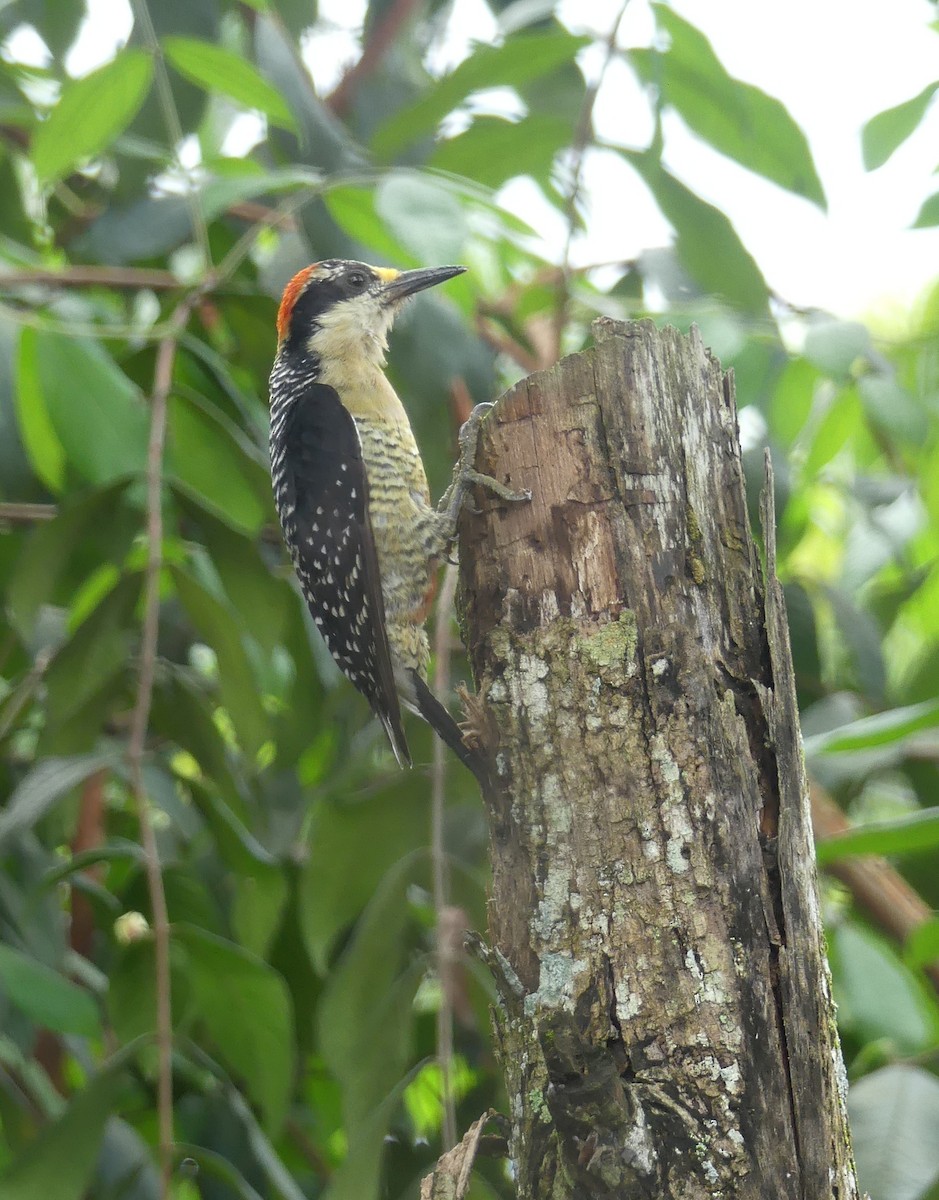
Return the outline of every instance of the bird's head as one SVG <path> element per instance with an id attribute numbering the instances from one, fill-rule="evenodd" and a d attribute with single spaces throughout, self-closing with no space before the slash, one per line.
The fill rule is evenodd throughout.
<path id="1" fill-rule="evenodd" d="M 345 260 L 325 260 L 305 268 L 291 279 L 284 291 L 277 318 L 278 353 L 312 354 L 322 362 L 363 358 L 378 366 L 383 365 L 388 333 L 403 302 L 413 294 L 443 282 L 463 272 L 463 266 L 447 266 L 401 271 Z"/>

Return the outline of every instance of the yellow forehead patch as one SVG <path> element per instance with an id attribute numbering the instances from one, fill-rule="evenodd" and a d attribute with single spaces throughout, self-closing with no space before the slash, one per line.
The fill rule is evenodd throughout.
<path id="1" fill-rule="evenodd" d="M 377 267 L 373 268 L 375 272 L 384 283 L 391 283 L 400 275 L 400 271 L 394 269 Z"/>

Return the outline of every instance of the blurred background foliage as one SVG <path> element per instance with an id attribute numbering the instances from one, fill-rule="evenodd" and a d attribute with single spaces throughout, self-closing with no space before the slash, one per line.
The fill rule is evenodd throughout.
<path id="1" fill-rule="evenodd" d="M 586 342 L 596 314 L 697 324 L 735 378 L 754 501 L 764 444 L 775 452 L 780 546 L 820 838 L 823 890 L 862 1182 L 877 1200 L 939 1196 L 939 923 L 930 913 L 939 901 L 939 288 L 889 332 L 791 307 L 771 290 L 728 219 L 663 165 L 661 115 L 669 110 L 720 153 L 819 207 L 826 201 L 805 137 L 779 101 L 727 73 L 703 32 L 660 3 L 654 42 L 624 51 L 616 41 L 616 14 L 591 36 L 570 32 L 547 0 L 488 0 L 499 35 L 443 68 L 441 51 L 460 3 L 370 0 L 358 59 L 328 95 L 309 74 L 302 51 L 332 31 L 310 0 L 138 0 L 126 45 L 90 72 L 69 58 L 86 21 L 85 0 L 13 0 L 0 8 L 0 750 L 0 1191 L 7 1200 L 146 1200 L 160 1195 L 153 893 L 138 809 L 156 838 L 169 921 L 176 1157 L 170 1190 L 176 1198 L 412 1198 L 445 1139 L 438 1040 L 453 1025 L 448 1067 L 458 1136 L 487 1106 L 506 1106 L 489 1039 L 487 974 L 455 947 L 453 929 L 486 927 L 486 828 L 472 780 L 452 764 L 443 815 L 446 969 L 438 971 L 430 844 L 430 733 L 411 723 L 416 770 L 401 774 L 364 702 L 339 676 L 311 627 L 283 553 L 266 476 L 266 392 L 279 290 L 294 271 L 320 257 L 349 256 L 401 266 L 466 262 L 470 273 L 415 303 L 394 333 L 390 370 L 412 413 L 435 493 L 443 489 L 467 406 Z M 603 143 L 635 170 L 674 230 L 673 244 L 594 270 L 570 267 L 571 242 L 591 211 L 580 168 L 594 137 L 591 110 L 604 65 L 621 59 L 645 86 L 654 134 L 648 146 Z M 560 255 L 500 203 L 500 187 L 527 175 L 569 232 Z M 865 162 L 873 170 L 919 125 L 938 83 L 863 130 Z M 168 382 L 161 539 L 155 547 L 145 479 L 151 416 Z M 152 689 L 144 682 L 147 561 L 157 550 L 159 622 Z M 503 1161 L 480 1158 L 472 1196 L 511 1195 Z M 152 691 L 144 756 L 134 755 L 133 730 Z M 923 197 L 920 225 L 939 224 L 939 197 Z M 21 62 L 16 48 L 29 42 L 44 52 Z"/>

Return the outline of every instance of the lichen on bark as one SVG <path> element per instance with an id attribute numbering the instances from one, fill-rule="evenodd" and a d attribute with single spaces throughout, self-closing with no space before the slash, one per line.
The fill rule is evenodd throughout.
<path id="1" fill-rule="evenodd" d="M 608 1196 L 854 1199 L 857 1194 L 839 1088 L 840 1058 L 828 994 L 781 594 L 771 574 L 766 593 L 747 519 L 732 387 L 696 337 L 642 323 L 600 322 L 596 346 L 522 382 L 505 396 L 486 422 L 478 467 L 533 493 L 532 504 L 505 508 L 480 495 L 481 514 L 464 517 L 460 546 L 464 620 L 478 686 L 499 736 L 489 808 L 493 874 L 489 937 L 520 983 L 505 990 L 495 1023 L 512 1109 L 513 1147 L 520 1200 Z"/>

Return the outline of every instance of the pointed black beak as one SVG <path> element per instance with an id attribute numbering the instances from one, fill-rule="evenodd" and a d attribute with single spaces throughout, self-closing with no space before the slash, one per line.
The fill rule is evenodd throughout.
<path id="1" fill-rule="evenodd" d="M 467 268 L 463 266 L 442 266 L 404 271 L 382 286 L 382 297 L 385 304 L 392 304 L 399 302 L 415 293 L 440 284 L 464 272 Z"/>

